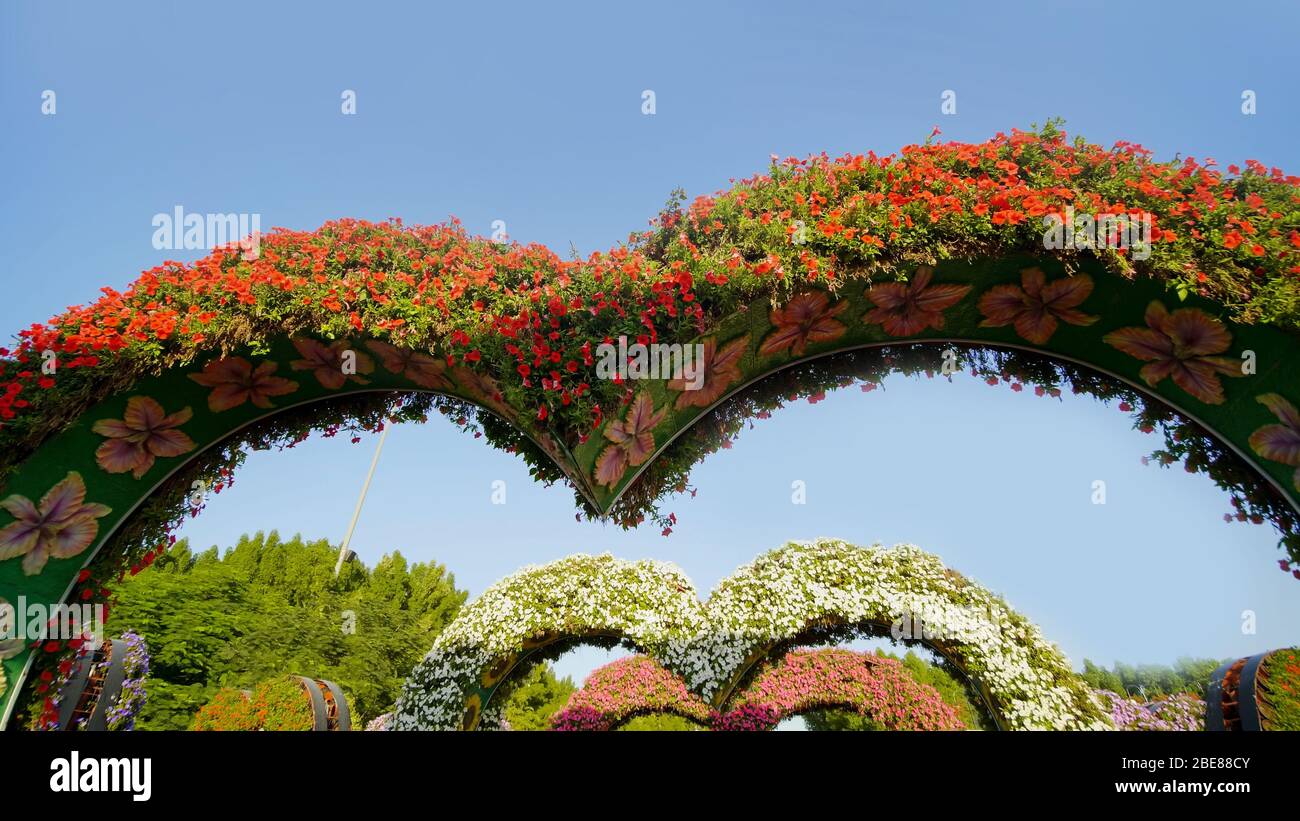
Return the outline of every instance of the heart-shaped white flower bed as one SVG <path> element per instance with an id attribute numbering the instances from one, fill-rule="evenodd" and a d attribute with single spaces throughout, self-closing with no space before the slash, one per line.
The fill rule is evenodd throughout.
<path id="1" fill-rule="evenodd" d="M 935 648 L 976 682 L 999 725 L 1011 729 L 1112 729 L 1112 725 L 1060 651 L 1043 637 L 1038 628 L 999 597 L 944 566 L 939 558 L 912 545 L 859 547 L 834 539 L 790 544 L 737 569 L 701 603 L 689 578 L 670 562 L 620 560 L 608 555 L 575 555 L 544 565 L 524 568 L 490 587 L 449 625 L 407 681 L 390 729 L 469 729 L 496 724 L 492 694 L 519 661 L 540 648 L 558 642 L 595 638 L 616 639 L 652 656 L 685 679 L 692 690 L 721 708 L 742 676 L 757 661 L 812 635 L 868 625 L 893 626 Z"/>

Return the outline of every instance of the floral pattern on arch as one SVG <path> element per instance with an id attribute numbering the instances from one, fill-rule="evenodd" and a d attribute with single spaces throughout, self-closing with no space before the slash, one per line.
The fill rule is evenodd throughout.
<path id="1" fill-rule="evenodd" d="M 1094 285 L 1092 278 L 1086 274 L 1067 276 L 1048 283 L 1044 273 L 1039 267 L 1030 267 L 1021 271 L 1021 285 L 1007 284 L 992 287 L 980 297 L 977 307 L 985 317 L 979 327 L 1002 327 L 1012 325 L 1020 337 L 1039 346 L 1048 342 L 1061 322 L 1082 326 L 1094 324 L 1099 317 L 1085 314 L 1077 309 L 1092 292 Z"/>
<path id="2" fill-rule="evenodd" d="M 1241 362 L 1221 355 L 1229 350 L 1233 337 L 1220 320 L 1197 308 L 1181 308 L 1171 312 L 1157 299 L 1148 304 L 1145 314 L 1146 328 L 1132 327 L 1122 328 L 1105 335 L 1102 341 L 1123 352 L 1147 363 L 1139 371 L 1141 377 L 1152 389 L 1166 378 L 1171 378 L 1178 387 L 1206 404 L 1222 404 L 1225 400 L 1220 376 L 1243 377 Z"/>
<path id="3" fill-rule="evenodd" d="M 864 322 L 881 325 L 888 335 L 898 337 L 911 336 L 927 329 L 942 330 L 945 325 L 944 312 L 962 300 L 972 289 L 971 285 L 948 284 L 930 285 L 934 271 L 933 266 L 920 266 L 908 282 L 892 282 L 875 285 L 866 290 L 866 297 L 875 307 L 862 318 Z"/>
<path id="4" fill-rule="evenodd" d="M 108 438 L 96 450 L 96 461 L 100 468 L 109 473 L 130 473 L 138 480 L 154 465 L 157 458 L 176 457 L 194 450 L 196 443 L 179 428 L 193 417 L 190 406 L 167 415 L 159 401 L 147 396 L 133 396 L 128 401 L 123 419 L 98 420 L 92 427 L 93 432 Z"/>
<path id="5" fill-rule="evenodd" d="M 1266 394 L 1256 397 L 1258 401 L 1277 417 L 1280 423 L 1267 425 L 1258 429 L 1251 434 L 1249 442 L 1253 450 L 1263 458 L 1298 468 L 1292 478 L 1296 488 L 1300 491 L 1300 411 L 1289 401 L 1278 394 Z"/>
<path id="6" fill-rule="evenodd" d="M 291 362 L 290 367 L 296 371 L 310 371 L 322 387 L 332 390 L 341 389 L 348 380 L 364 386 L 370 382 L 362 375 L 373 373 L 374 363 L 370 356 L 359 350 L 350 340 L 341 339 L 329 344 L 307 337 L 299 337 L 290 340 L 302 358 Z M 344 370 L 348 354 L 352 356 L 355 372 L 346 374 Z"/>
<path id="7" fill-rule="evenodd" d="M 254 366 L 246 359 L 237 355 L 209 362 L 200 373 L 188 374 L 188 378 L 200 385 L 211 388 L 207 402 L 209 410 L 215 413 L 226 411 L 250 402 L 256 408 L 269 409 L 275 407 L 270 397 L 282 396 L 296 391 L 299 386 L 296 381 L 273 375 L 279 366 L 275 361 L 266 360 Z"/>
<path id="8" fill-rule="evenodd" d="M 622 478 L 628 468 L 643 465 L 655 450 L 654 429 L 663 422 L 667 414 L 667 407 L 655 410 L 653 399 L 649 393 L 641 392 L 632 402 L 624 419 L 611 421 L 606 427 L 603 434 L 612 444 L 606 446 L 597 459 L 594 470 L 594 477 L 598 485 L 612 487 Z"/>
<path id="9" fill-rule="evenodd" d="M 85 502 L 86 489 L 80 473 L 73 471 L 47 491 L 37 504 L 17 493 L 0 500 L 0 507 L 13 516 L 14 521 L 0 529 L 0 561 L 23 556 L 22 568 L 25 575 L 37 575 L 43 570 L 50 558 L 67 559 L 83 553 L 93 542 L 98 533 L 98 519 L 112 512 L 106 505 Z"/>
<path id="10" fill-rule="evenodd" d="M 710 337 L 701 342 L 703 355 L 695 364 L 696 368 L 702 369 L 704 383 L 694 390 L 690 390 L 686 379 L 672 379 L 665 384 L 668 389 L 680 392 L 675 401 L 677 411 L 689 407 L 707 408 L 723 397 L 729 388 L 741 378 L 741 361 L 749 342 L 748 336 L 742 336 L 720 347 L 716 337 Z"/>
<path id="11" fill-rule="evenodd" d="M 833 341 L 843 336 L 847 331 L 847 326 L 835 317 L 849 306 L 844 302 L 831 303 L 830 297 L 822 291 L 810 291 L 795 295 L 783 307 L 771 310 L 769 318 L 774 328 L 761 343 L 758 352 L 760 356 L 771 356 L 784 351 L 795 357 L 802 356 L 809 345 L 815 345 Z"/>
<path id="12" fill-rule="evenodd" d="M 382 366 L 391 373 L 401 376 L 422 387 L 434 390 L 450 390 L 453 386 L 446 377 L 447 363 L 424 352 L 392 345 L 383 341 L 371 339 L 364 343 L 379 359 Z"/>

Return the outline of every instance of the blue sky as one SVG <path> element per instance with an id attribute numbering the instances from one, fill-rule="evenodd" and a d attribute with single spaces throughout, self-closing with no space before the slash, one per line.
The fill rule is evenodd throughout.
<path id="1" fill-rule="evenodd" d="M 189 212 L 258 212 L 263 224 L 307 229 L 341 216 L 434 223 L 454 214 L 480 234 L 503 219 L 512 238 L 588 253 L 643 227 L 675 187 L 706 194 L 765 167 L 769 154 L 895 150 L 940 126 L 946 138 L 976 141 L 1055 116 L 1096 143 L 1136 140 L 1166 159 L 1178 154 L 1300 168 L 1294 64 L 1300 12 L 1282 4 L 1233 3 L 1230 21 L 1219 4 L 1023 3 L 995 12 L 980 4 L 620 4 L 397 7 L 384 4 L 133 4 L 129 11 L 97 4 L 18 2 L 0 10 L 0 244 L 5 248 L 0 337 L 128 281 L 165 258 L 197 255 L 153 249 L 151 218 L 180 204 Z M 532 486 L 521 463 L 436 422 L 392 433 L 353 544 L 368 563 L 389 550 L 446 563 L 473 593 L 520 565 L 582 551 L 676 560 L 704 592 L 736 566 L 788 539 L 835 536 L 859 542 L 913 541 L 1008 597 L 1075 659 L 1169 662 L 1181 655 L 1238 655 L 1296 642 L 1300 619 L 1300 583 L 1277 571 L 1271 530 L 1221 521 L 1228 502 L 1206 479 L 1138 463 L 1154 445 L 1114 409 L 1083 399 L 1045 400 L 962 378 L 951 384 L 897 377 L 881 392 L 845 391 L 781 412 L 696 469 L 698 496 L 671 504 L 682 523 L 672 537 L 575 522 L 567 490 Z M 203 547 L 258 529 L 341 539 L 374 443 L 312 442 L 288 454 L 253 454 L 236 485 L 182 532 Z M 808 482 L 808 505 L 790 505 L 790 482 Z M 507 481 L 508 504 L 490 505 L 491 481 Z M 1107 481 L 1108 504 L 1089 502 L 1094 479 Z M 1240 113 L 1242 90 L 1256 91 L 1258 114 Z M 1258 614 L 1258 635 L 1241 635 L 1244 609 Z M 356 91 L 357 115 L 340 114 L 340 94 Z M 57 93 L 57 115 L 41 116 L 41 93 Z M 940 115 L 940 95 L 957 93 L 957 115 Z M 656 114 L 640 113 L 646 89 L 656 92 Z"/>

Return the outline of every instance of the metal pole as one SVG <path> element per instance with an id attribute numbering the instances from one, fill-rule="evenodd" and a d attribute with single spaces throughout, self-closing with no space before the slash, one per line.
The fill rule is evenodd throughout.
<path id="1" fill-rule="evenodd" d="M 341 547 L 334 573 L 336 578 L 340 574 L 344 560 L 348 553 L 350 541 L 357 523 L 372 479 L 386 438 L 392 423 L 386 422 L 380 437 L 350 523 Z"/>

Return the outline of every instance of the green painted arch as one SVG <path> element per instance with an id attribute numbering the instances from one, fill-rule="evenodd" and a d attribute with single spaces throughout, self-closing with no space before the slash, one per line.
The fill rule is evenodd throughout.
<path id="1" fill-rule="evenodd" d="M 494 698 L 515 670 L 545 648 L 593 640 L 623 645 L 654 660 L 682 679 L 696 697 L 722 711 L 747 672 L 770 656 L 783 656 L 791 642 L 816 630 L 891 623 L 908 616 L 922 618 L 932 634 L 922 642 L 939 649 L 979 684 L 992 718 L 1002 729 L 1109 729 L 1111 725 L 1066 659 L 1028 620 L 995 595 L 943 565 L 939 558 L 911 545 L 860 547 L 832 539 L 791 544 L 758 557 L 721 582 L 706 601 L 700 601 L 691 582 L 674 566 L 659 562 L 629 562 L 608 556 L 578 555 L 522 570 L 499 581 L 463 609 L 408 678 L 389 729 L 471 730 L 495 725 L 501 705 Z"/>
<path id="2" fill-rule="evenodd" d="M 1297 509 L 1299 450 L 1287 450 L 1289 437 L 1300 437 L 1300 415 L 1291 399 L 1300 393 L 1289 363 L 1295 361 L 1295 336 L 1268 326 L 1235 324 L 1195 297 L 1179 303 L 1153 281 L 1124 281 L 1088 260 L 1069 272 L 1055 258 L 1014 257 L 919 267 L 901 283 L 850 283 L 835 293 L 811 287 L 776 305 L 762 299 L 718 322 L 711 332 L 688 341 L 706 351 L 703 388 L 693 393 L 665 378 L 630 382 L 626 404 L 583 442 L 551 429 L 512 406 L 500 389 L 505 376 L 361 336 L 327 340 L 301 335 L 190 362 L 139 381 L 92 405 L 48 439 L 8 477 L 2 526 L 21 528 L 22 514 L 35 517 L 53 489 L 74 503 L 85 492 L 73 517 L 81 535 L 69 546 L 53 542 L 0 560 L 0 598 L 47 606 L 79 600 L 78 574 L 102 559 L 102 548 L 163 488 L 183 477 L 188 464 L 213 448 L 284 414 L 353 399 L 433 393 L 469 413 L 493 418 L 512 449 L 530 449 L 534 463 L 547 463 L 599 515 L 614 509 L 678 440 L 728 399 L 788 368 L 844 352 L 920 342 L 939 350 L 958 345 L 1026 351 L 1050 361 L 1075 363 L 1114 380 L 1192 420 L 1248 464 L 1291 511 Z M 1038 324 L 1017 324 L 1034 289 L 1064 292 L 1064 307 L 1038 310 Z M 4 660 L 7 711 L 32 655 L 23 649 Z M 355 372 L 343 373 L 343 358 L 352 356 Z M 1250 357 L 1254 369 L 1231 371 Z M 640 491 L 660 496 L 664 487 Z"/>
<path id="3" fill-rule="evenodd" d="M 1118 279 L 1093 260 L 1084 260 L 1069 270 L 1056 258 L 1026 255 L 979 261 L 955 261 L 912 269 L 911 282 L 927 283 L 909 296 L 914 304 L 944 306 L 935 311 L 883 309 L 874 302 L 910 285 L 851 283 L 835 294 L 806 288 L 816 300 L 812 307 L 833 337 L 818 341 L 815 333 L 779 350 L 782 315 L 791 305 L 759 301 L 719 323 L 716 330 L 692 341 L 712 342 L 719 349 L 741 344 L 737 362 L 728 361 L 725 392 L 700 391 L 712 400 L 696 406 L 689 392 L 671 389 L 667 380 L 646 380 L 635 389 L 652 399 L 653 412 L 664 417 L 653 429 L 654 454 L 607 486 L 594 471 L 600 455 L 614 447 L 608 437 L 591 439 L 574 450 L 600 508 L 608 511 L 692 423 L 742 390 L 788 367 L 842 352 L 915 343 L 937 346 L 970 346 L 1022 351 L 1052 361 L 1077 365 L 1120 383 L 1191 420 L 1247 463 L 1295 511 L 1300 511 L 1300 453 L 1291 454 L 1289 436 L 1300 437 L 1300 377 L 1294 367 L 1300 344 L 1295 334 L 1272 327 L 1235 324 L 1208 302 L 1194 298 L 1180 300 L 1155 282 Z M 1032 328 L 1027 339 L 1002 307 L 1007 297 L 1025 300 L 1026 277 L 1042 280 L 1044 287 L 1079 296 L 1065 307 L 1040 312 L 1053 317 L 1045 340 L 1043 327 Z M 1288 428 L 1286 447 L 1272 446 L 1258 438 L 1276 427 Z M 1193 394 L 1173 379 L 1188 369 L 1197 377 Z M 1159 345 L 1167 345 L 1171 354 L 1161 357 Z"/>
<path id="4" fill-rule="evenodd" d="M 1110 149 L 1071 140 L 1051 125 L 974 144 L 927 143 L 884 158 L 873 154 L 785 161 L 712 197 L 670 204 L 647 231 L 608 251 L 569 261 L 540 246 L 499 243 L 469 236 L 458 224 L 422 227 L 339 219 L 309 233 L 276 229 L 253 248 L 227 247 L 191 264 L 169 262 L 145 272 L 130 286 L 21 332 L 17 350 L 0 349 L 0 598 L 42 606 L 98 600 L 104 581 L 139 562 L 166 537 L 165 523 L 188 513 L 180 481 L 230 438 L 300 413 L 321 424 L 344 405 L 376 425 L 392 408 L 381 397 L 430 392 L 450 398 L 452 414 L 487 408 L 482 425 L 491 443 L 520 451 L 543 481 L 569 481 L 584 512 L 635 525 L 690 469 L 680 445 L 721 402 L 794 366 L 843 351 L 916 343 L 1020 350 L 1101 373 L 1189 419 L 1247 470 L 1263 489 L 1246 501 L 1283 530 L 1292 565 L 1300 565 L 1300 347 L 1299 224 L 1300 179 L 1252 162 L 1227 174 L 1193 161 L 1159 163 L 1128 142 Z M 643 334 L 652 342 L 706 346 L 706 389 L 686 392 L 664 377 L 616 384 L 599 378 L 592 349 L 607 339 Z M 1068 209 L 1150 216 L 1161 233 L 1141 249 L 1048 249 L 1039 219 Z M 0 636 L 0 715 L 7 724 L 33 654 Z M 343 375 L 336 360 L 346 349 L 371 368 Z"/>

